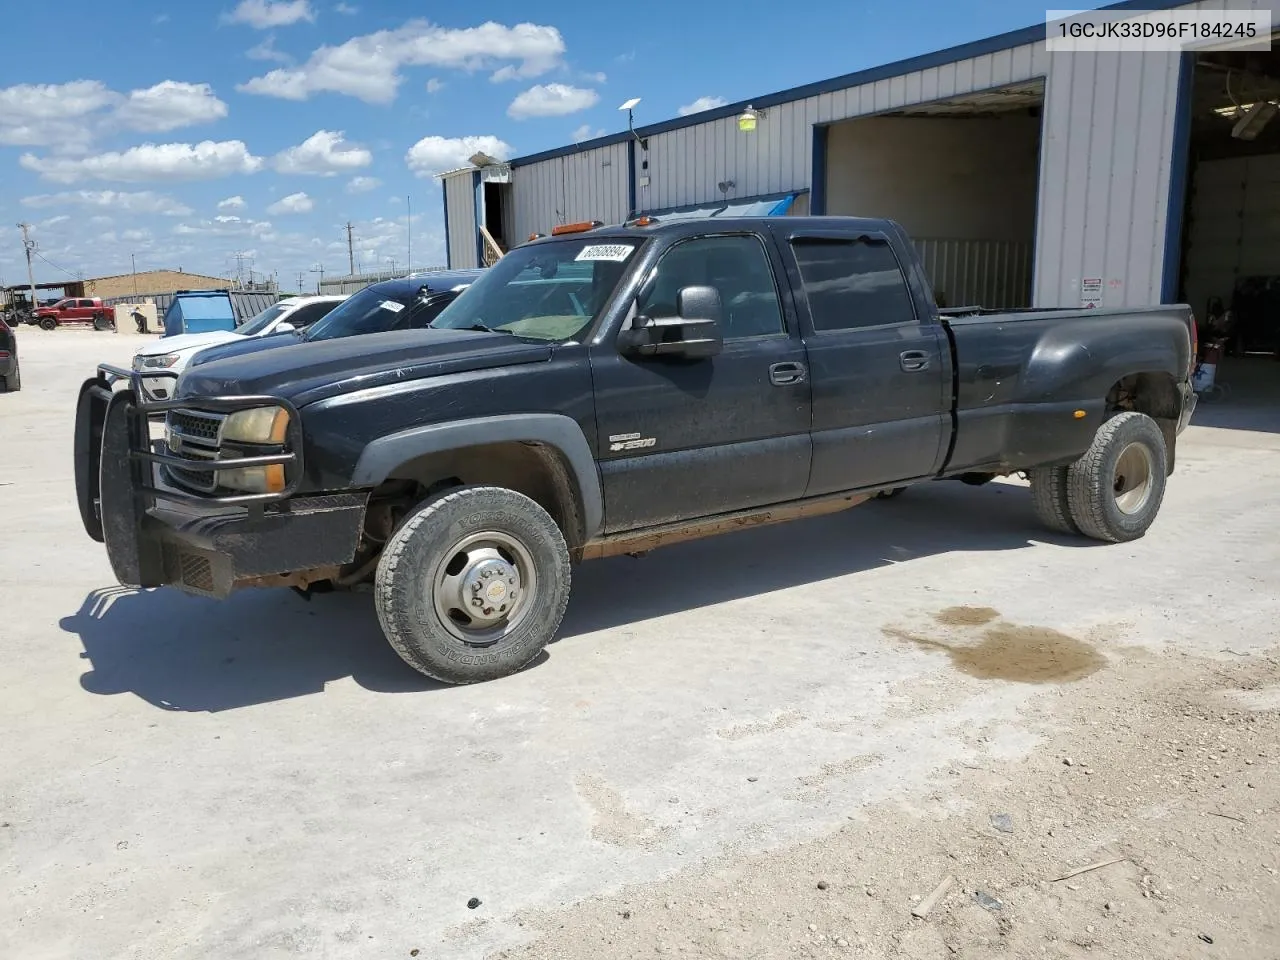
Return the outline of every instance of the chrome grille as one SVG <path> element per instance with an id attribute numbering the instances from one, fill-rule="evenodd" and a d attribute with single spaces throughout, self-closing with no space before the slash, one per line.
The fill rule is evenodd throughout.
<path id="1" fill-rule="evenodd" d="M 171 410 L 166 419 L 167 444 L 172 455 L 188 459 L 209 460 L 218 459 L 221 429 L 226 416 L 222 414 L 191 410 Z M 211 472 L 190 471 L 174 466 L 168 466 L 167 471 L 174 482 L 190 489 L 202 492 L 213 492 L 216 488 L 216 474 Z"/>

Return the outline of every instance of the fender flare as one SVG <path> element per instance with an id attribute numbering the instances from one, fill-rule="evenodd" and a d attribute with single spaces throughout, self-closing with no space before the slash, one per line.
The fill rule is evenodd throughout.
<path id="1" fill-rule="evenodd" d="M 411 428 L 372 441 L 362 451 L 353 470 L 352 485 L 357 487 L 378 486 L 400 465 L 425 455 L 496 443 L 513 442 L 535 443 L 550 447 L 562 456 L 577 488 L 584 527 L 584 539 L 589 540 L 598 534 L 603 524 L 603 498 L 599 473 L 595 459 L 580 426 L 570 417 L 560 414 L 537 413 L 479 417 Z"/>

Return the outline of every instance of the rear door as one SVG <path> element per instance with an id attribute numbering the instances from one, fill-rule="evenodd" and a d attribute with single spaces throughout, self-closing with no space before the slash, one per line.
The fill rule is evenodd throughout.
<path id="1" fill-rule="evenodd" d="M 684 286 L 709 284 L 719 289 L 723 310 L 723 350 L 714 357 L 699 360 L 622 356 L 612 341 L 592 348 L 591 364 L 595 387 L 599 460 L 605 499 L 605 528 L 611 532 L 724 513 L 800 498 L 808 481 L 810 458 L 810 394 L 804 344 L 780 294 L 778 252 L 754 233 L 694 237 L 675 244 L 659 259 L 653 279 L 636 299 L 636 312 L 654 317 L 674 316 L 678 291 Z"/>
<path id="2" fill-rule="evenodd" d="M 907 278 L 906 264 L 901 263 L 887 234 L 852 230 L 788 230 L 780 224 L 778 229 L 801 316 L 813 384 L 813 462 L 807 497 L 928 476 L 940 468 L 950 436 L 950 368 L 945 336 L 932 312 L 918 311 Z"/>

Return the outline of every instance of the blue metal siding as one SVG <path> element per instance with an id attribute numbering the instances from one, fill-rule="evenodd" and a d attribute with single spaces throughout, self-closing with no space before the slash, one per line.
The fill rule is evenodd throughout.
<path id="1" fill-rule="evenodd" d="M 810 192 L 810 214 L 815 215 L 826 215 L 826 166 L 827 162 L 828 126 L 823 124 L 813 126 L 811 191 Z"/>
<path id="2" fill-rule="evenodd" d="M 1192 103 L 1195 57 L 1193 53 L 1184 53 L 1181 57 L 1175 113 L 1165 240 L 1161 299 L 1161 303 L 1174 303 L 1178 296 L 1180 283 L 1183 219 L 1188 184 L 1187 173 L 1189 162 Z"/>

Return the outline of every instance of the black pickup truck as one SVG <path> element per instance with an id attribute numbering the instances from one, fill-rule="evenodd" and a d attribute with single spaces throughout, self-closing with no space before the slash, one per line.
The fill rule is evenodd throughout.
<path id="1" fill-rule="evenodd" d="M 77 493 L 85 529 L 106 548 L 119 582 L 221 597 L 245 586 L 289 586 L 305 593 L 372 582 L 376 611 L 388 640 L 410 666 L 455 684 L 497 678 L 524 667 L 554 637 L 569 599 L 571 564 L 750 526 L 839 510 L 920 481 L 954 477 L 973 483 L 1026 472 L 1036 512 L 1054 530 L 1115 542 L 1141 537 L 1159 512 L 1178 437 L 1194 409 L 1195 323 L 1188 307 L 939 313 L 908 237 L 889 220 L 793 218 L 665 222 L 642 218 L 621 226 L 569 225 L 510 252 L 424 329 L 297 345 L 207 363 L 185 372 L 171 401 L 142 403 L 135 374 L 105 364 L 80 389 L 75 442 Z"/>

